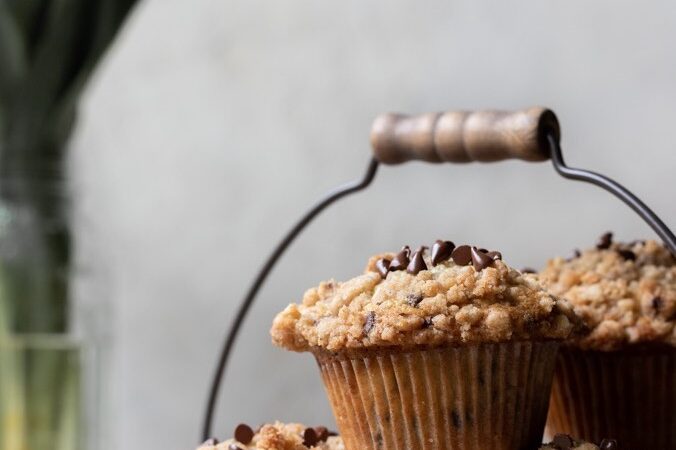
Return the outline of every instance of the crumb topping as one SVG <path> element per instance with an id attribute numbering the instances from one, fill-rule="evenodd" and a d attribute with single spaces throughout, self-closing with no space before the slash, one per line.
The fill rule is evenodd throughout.
<path id="1" fill-rule="evenodd" d="M 357 349 L 388 347 L 410 347 L 542 339 L 565 339 L 573 332 L 578 321 L 568 304 L 547 292 L 532 275 L 526 276 L 505 264 L 498 253 L 467 246 L 458 247 L 442 259 L 433 247 L 432 255 L 428 255 L 424 246 L 417 250 L 410 261 L 401 261 L 403 252 L 377 255 L 371 258 L 363 274 L 345 282 L 327 281 L 307 291 L 300 304 L 291 304 L 274 319 L 271 334 L 276 345 L 295 351 Z M 391 271 L 394 264 L 409 269 Z M 383 261 L 388 261 L 389 270 L 384 270 Z"/>
<path id="2" fill-rule="evenodd" d="M 280 422 L 261 426 L 259 430 L 255 432 L 246 425 L 239 425 L 235 431 L 235 437 L 220 443 L 214 439 L 209 440 L 201 445 L 197 450 L 344 450 L 342 439 L 334 433 L 330 432 L 324 427 L 309 427 L 296 423 L 285 424 Z M 246 432 L 242 431 L 246 428 Z"/>
<path id="3" fill-rule="evenodd" d="M 579 252 L 571 259 L 556 258 L 548 262 L 546 268 L 539 273 L 539 278 L 553 293 L 570 301 L 575 311 L 592 331 L 586 336 L 576 340 L 575 345 L 584 349 L 613 350 L 632 344 L 658 343 L 676 346 L 676 330 L 674 323 L 676 316 L 676 260 L 662 244 L 651 240 L 628 243 L 612 243 L 612 234 L 606 232 L 596 247 Z"/>
<path id="4" fill-rule="evenodd" d="M 615 439 L 603 439 L 598 446 L 593 443 L 574 438 L 567 434 L 557 434 L 550 443 L 543 444 L 540 448 L 540 450 L 620 450 L 620 447 L 618 443 Z"/>

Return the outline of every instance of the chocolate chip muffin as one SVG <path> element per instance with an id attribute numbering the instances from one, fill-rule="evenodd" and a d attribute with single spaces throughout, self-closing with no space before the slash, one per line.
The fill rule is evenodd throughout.
<path id="1" fill-rule="evenodd" d="M 308 427 L 295 423 L 285 424 L 277 421 L 273 424 L 265 424 L 255 431 L 246 424 L 237 425 L 232 438 L 220 443 L 217 439 L 209 439 L 200 446 L 197 450 L 344 450 L 345 448 L 340 437 L 323 426 L 315 427 Z"/>
<path id="2" fill-rule="evenodd" d="M 626 244 L 612 242 L 612 234 L 606 233 L 595 248 L 589 249 L 570 259 L 557 258 L 550 261 L 545 269 L 538 276 L 551 292 L 570 301 L 576 312 L 592 331 L 575 343 L 577 348 L 607 351 L 640 344 L 661 344 L 676 347 L 676 260 L 664 246 L 654 241 L 638 241 Z"/>
<path id="3" fill-rule="evenodd" d="M 602 436 L 615 436 L 629 448 L 676 448 L 676 416 L 673 412 L 676 398 L 676 260 L 662 244 L 650 240 L 627 243 L 613 242 L 612 233 L 605 233 L 595 247 L 579 252 L 569 259 L 555 258 L 539 273 L 539 278 L 553 294 L 566 298 L 589 329 L 589 333 L 571 340 L 561 349 L 555 374 L 547 429 L 554 433 L 565 430 L 589 440 L 598 442 Z"/>
<path id="4" fill-rule="evenodd" d="M 603 439 L 598 445 L 571 437 L 570 435 L 564 434 L 557 434 L 554 438 L 552 442 L 543 445 L 539 450 L 622 450 L 616 439 Z"/>
<path id="5" fill-rule="evenodd" d="M 406 246 L 400 252 L 377 255 L 369 260 L 364 274 L 345 282 L 328 281 L 306 292 L 302 303 L 290 305 L 274 319 L 271 334 L 274 343 L 289 350 L 312 352 L 316 358 L 347 450 L 410 448 L 431 450 L 452 449 L 496 449 L 536 448 L 540 445 L 557 347 L 576 330 L 578 321 L 568 304 L 547 292 L 532 276 L 528 277 L 504 263 L 500 253 L 466 245 L 456 247 L 451 241 L 436 241 L 429 252 L 425 246 L 413 252 Z"/>

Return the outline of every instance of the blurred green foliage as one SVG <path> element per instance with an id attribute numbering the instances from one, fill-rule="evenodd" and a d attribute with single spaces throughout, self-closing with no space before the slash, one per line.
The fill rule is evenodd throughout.
<path id="1" fill-rule="evenodd" d="M 65 167 L 67 143 L 75 122 L 78 99 L 93 69 L 110 43 L 135 2 L 131 0 L 0 0 L 0 201 L 14 205 L 34 219 L 33 240 L 39 240 L 39 258 L 33 258 L 32 267 L 7 265 L 4 281 L 8 284 L 5 290 L 12 316 L 9 322 L 15 332 L 67 332 L 68 302 L 68 275 L 71 253 L 71 237 L 68 221 L 68 200 Z"/>
<path id="2" fill-rule="evenodd" d="M 136 0 L 0 0 L 0 450 L 74 450 L 82 448 L 80 362 L 78 350 L 57 351 L 48 346 L 54 338 L 39 338 L 37 346 L 29 350 L 18 345 L 23 336 L 67 333 L 69 329 L 69 275 L 71 264 L 71 237 L 66 166 L 67 146 L 76 118 L 78 99 L 95 66 L 118 31 Z"/>

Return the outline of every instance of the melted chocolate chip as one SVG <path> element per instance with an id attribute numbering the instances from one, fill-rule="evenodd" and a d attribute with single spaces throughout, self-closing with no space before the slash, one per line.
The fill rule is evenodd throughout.
<path id="1" fill-rule="evenodd" d="M 390 271 L 394 271 L 405 270 L 409 263 L 410 249 L 408 246 L 404 246 L 400 252 L 396 254 L 390 263 L 389 268 Z"/>
<path id="2" fill-rule="evenodd" d="M 599 446 L 600 450 L 618 450 L 619 446 L 617 440 L 613 439 L 603 439 L 600 444 Z"/>
<path id="3" fill-rule="evenodd" d="M 409 294 L 406 296 L 407 302 L 410 306 L 415 307 L 423 300 L 423 296 L 419 294 Z"/>
<path id="4" fill-rule="evenodd" d="M 311 447 L 316 445 L 319 441 L 316 431 L 312 428 L 306 428 L 303 433 L 303 444 L 307 447 Z"/>
<path id="5" fill-rule="evenodd" d="M 364 329 L 365 334 L 369 334 L 369 333 L 373 328 L 375 325 L 376 319 L 375 312 L 372 311 L 368 313 L 366 317 L 366 321 L 363 329 Z"/>
<path id="6" fill-rule="evenodd" d="M 437 240 L 433 245 L 431 250 L 432 266 L 436 266 L 440 263 L 449 259 L 455 247 L 454 243 L 450 241 Z"/>
<path id="7" fill-rule="evenodd" d="M 461 245 L 463 246 L 456 247 L 453 251 L 451 255 L 454 262 L 459 265 L 469 265 L 472 261 L 471 251 L 471 247 L 467 245 Z"/>
<path id="8" fill-rule="evenodd" d="M 652 299 L 651 304 L 651 305 L 654 310 L 656 316 L 660 311 L 663 305 L 663 301 L 661 297 L 657 296 Z"/>
<path id="9" fill-rule="evenodd" d="M 634 261 L 636 260 L 636 256 L 634 252 L 630 250 L 625 250 L 619 249 L 621 250 L 617 250 L 618 254 L 623 258 L 626 260 Z"/>
<path id="10" fill-rule="evenodd" d="M 454 409 L 453 409 L 451 413 L 451 416 L 454 427 L 458 429 L 462 427 L 462 422 L 460 414 Z"/>
<path id="11" fill-rule="evenodd" d="M 607 249 L 611 246 L 612 242 L 613 233 L 611 232 L 605 232 L 599 239 L 599 240 L 596 245 L 597 249 Z"/>
<path id="12" fill-rule="evenodd" d="M 378 272 L 381 276 L 382 278 L 386 278 L 388 272 L 390 267 L 390 260 L 385 258 L 382 258 L 377 261 L 375 265 Z"/>
<path id="13" fill-rule="evenodd" d="M 488 256 L 494 260 L 502 260 L 502 254 L 498 251 L 490 251 L 487 253 L 487 257 Z"/>
<path id="14" fill-rule="evenodd" d="M 553 439 L 552 443 L 560 450 L 568 450 L 574 447 L 575 445 L 574 441 L 570 435 L 564 434 L 556 434 Z"/>
<path id="15" fill-rule="evenodd" d="M 483 248 L 479 248 L 478 251 L 482 253 L 488 253 L 489 251 L 487 249 Z"/>
<path id="16" fill-rule="evenodd" d="M 471 250 L 471 255 L 472 263 L 476 271 L 480 271 L 489 266 L 493 263 L 493 259 L 487 255 L 487 254 L 477 250 L 476 248 L 472 247 Z"/>
<path id="17" fill-rule="evenodd" d="M 410 262 L 407 267 L 407 272 L 414 275 L 418 274 L 420 271 L 428 269 L 423 257 L 424 248 L 419 248 L 421 249 L 416 250 L 413 255 Z"/>
<path id="18" fill-rule="evenodd" d="M 214 438 L 209 438 L 200 445 L 205 446 L 214 446 L 218 444 L 219 443 L 218 439 Z"/>
<path id="19" fill-rule="evenodd" d="M 318 439 L 318 441 L 323 442 L 327 440 L 329 436 L 329 432 L 326 426 L 315 426 L 314 429 Z"/>
<path id="20" fill-rule="evenodd" d="M 530 273 L 532 274 L 538 272 L 534 269 L 529 267 L 525 267 L 521 269 L 522 274 L 523 273 Z"/>
<path id="21" fill-rule="evenodd" d="M 246 445 L 248 445 L 252 440 L 254 436 L 254 432 L 251 427 L 245 424 L 239 424 L 236 428 L 234 432 L 234 438 L 238 441 Z"/>

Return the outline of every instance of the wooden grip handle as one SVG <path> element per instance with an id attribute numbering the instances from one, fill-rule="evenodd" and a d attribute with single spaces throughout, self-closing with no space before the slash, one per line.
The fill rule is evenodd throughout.
<path id="1" fill-rule="evenodd" d="M 549 158 L 549 153 L 546 135 L 550 133 L 559 141 L 560 130 L 557 118 L 551 110 L 539 107 L 534 107 L 525 110 L 517 111 L 491 111 L 434 113 L 412 116 L 391 113 L 378 116 L 373 124 L 371 132 L 371 142 L 375 158 L 380 162 L 386 164 L 397 164 L 413 160 L 419 160 L 431 162 L 452 162 L 461 163 L 474 161 L 487 162 L 509 159 L 520 159 L 528 161 L 542 161 Z"/>

